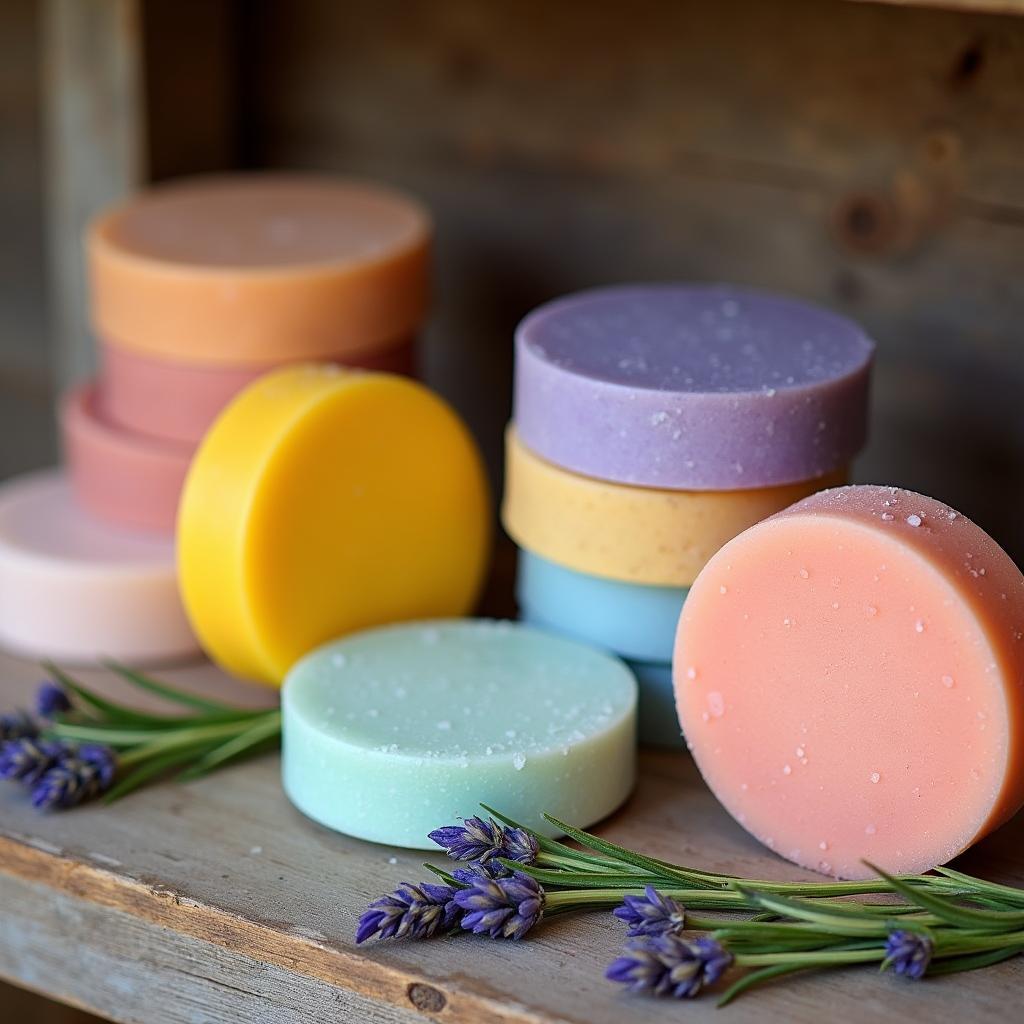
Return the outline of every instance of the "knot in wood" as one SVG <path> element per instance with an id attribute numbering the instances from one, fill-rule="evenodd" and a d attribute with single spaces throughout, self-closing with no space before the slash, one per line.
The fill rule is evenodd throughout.
<path id="1" fill-rule="evenodd" d="M 424 1012 L 437 1013 L 444 1009 L 447 1001 L 445 995 L 434 987 L 420 983 L 413 983 L 408 986 L 407 993 L 410 1002 L 419 1010 Z"/>

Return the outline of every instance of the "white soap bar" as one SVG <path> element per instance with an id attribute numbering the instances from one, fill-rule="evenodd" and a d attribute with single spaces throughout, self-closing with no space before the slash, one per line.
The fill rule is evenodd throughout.
<path id="1" fill-rule="evenodd" d="M 173 540 L 100 523 L 75 505 L 67 478 L 62 473 L 51 470 L 15 478 L 0 487 L 0 644 L 23 656 L 77 662 L 111 658 L 138 664 L 167 661 L 199 654 L 198 644 L 187 621 L 177 587 Z"/>

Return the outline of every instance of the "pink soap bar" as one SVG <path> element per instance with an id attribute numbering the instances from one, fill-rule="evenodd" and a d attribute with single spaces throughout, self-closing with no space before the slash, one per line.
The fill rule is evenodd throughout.
<path id="1" fill-rule="evenodd" d="M 195 445 L 157 439 L 123 429 L 106 421 L 98 411 L 95 386 L 90 383 L 70 390 L 62 400 L 60 414 L 64 449 L 76 500 L 85 509 L 104 522 L 173 535 L 178 503 Z"/>
<path id="2" fill-rule="evenodd" d="M 679 623 L 673 664 L 679 719 L 705 781 L 738 822 L 779 854 L 804 866 L 847 879 L 870 876 L 865 859 L 895 873 L 916 873 L 947 862 L 1012 816 L 1024 802 L 1024 578 L 1005 552 L 977 525 L 934 499 L 892 487 L 860 486 L 822 491 L 742 533 L 713 556 L 689 592 Z"/>
<path id="3" fill-rule="evenodd" d="M 103 370 L 97 397 L 98 411 L 108 422 L 138 433 L 169 440 L 197 444 L 219 413 L 237 393 L 258 377 L 284 363 L 251 365 L 208 365 L 171 361 L 112 344 L 102 344 Z M 348 366 L 413 376 L 415 368 L 415 345 L 412 337 L 386 347 L 339 357 L 338 362 Z"/>

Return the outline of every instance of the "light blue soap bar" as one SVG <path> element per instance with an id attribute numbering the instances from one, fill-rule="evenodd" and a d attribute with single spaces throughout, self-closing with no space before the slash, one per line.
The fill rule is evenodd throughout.
<path id="1" fill-rule="evenodd" d="M 675 704 L 671 665 L 636 662 L 629 662 L 629 667 L 637 679 L 639 692 L 638 717 L 640 742 L 644 745 L 685 749 L 686 745 L 682 735 Z"/>
<path id="2" fill-rule="evenodd" d="M 688 588 L 657 586 L 624 582 L 577 572 L 520 549 L 516 589 L 522 617 L 526 620 L 606 649 L 627 658 L 656 663 L 671 663 L 676 629 Z"/>
<path id="3" fill-rule="evenodd" d="M 629 795 L 635 780 L 637 686 L 625 664 L 593 648 L 514 623 L 475 619 L 397 625 L 368 631 L 328 644 L 304 658 L 290 672 L 283 687 L 283 784 L 288 797 L 305 814 L 332 829 L 379 843 L 433 850 L 427 832 L 476 813 L 484 802 L 550 836 L 557 833 L 540 817 L 543 811 L 584 827 L 613 812 Z"/>

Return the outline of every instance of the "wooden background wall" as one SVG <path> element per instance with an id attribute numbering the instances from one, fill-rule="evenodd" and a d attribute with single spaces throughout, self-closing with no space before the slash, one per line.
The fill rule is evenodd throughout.
<path id="1" fill-rule="evenodd" d="M 1024 560 L 1024 17 L 842 0 L 646 0 L 562 0 L 252 0 L 236 3 L 195 0 L 51 0 L 50 8 L 113 5 L 139 13 L 136 35 L 145 121 L 140 179 L 220 166 L 307 167 L 372 176 L 409 188 L 430 203 L 438 219 L 437 304 L 427 339 L 427 378 L 455 401 L 484 443 L 496 480 L 500 471 L 499 436 L 509 408 L 511 330 L 528 308 L 562 291 L 609 281 L 675 278 L 734 281 L 780 289 L 826 303 L 862 320 L 880 344 L 871 444 L 857 478 L 903 484 L 940 496 L 981 522 Z M 4 176 L 31 201 L 17 214 L 17 245 L 7 238 L 2 264 L 24 261 L 40 244 L 32 215 L 38 168 L 23 154 Z M 4 61 L 2 109 L 25 121 L 29 92 L 16 81 L 31 59 L 23 47 L 14 68 Z M 0 476 L 23 464 L 29 449 L 0 430 Z M 20 344 L 5 314 L 1 367 Z M 965 2 L 937 6 L 1021 9 L 1021 3 Z M 55 246 L 73 252 L 71 237 L 57 233 Z M 5 368 L 3 404 L 12 392 Z M 43 348 L 34 338 L 30 363 Z"/>

